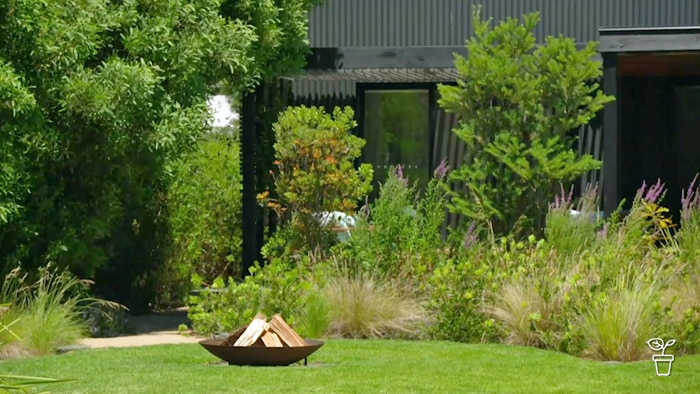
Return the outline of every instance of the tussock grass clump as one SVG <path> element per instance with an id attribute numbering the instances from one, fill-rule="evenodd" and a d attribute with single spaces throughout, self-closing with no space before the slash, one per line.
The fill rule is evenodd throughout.
<path id="1" fill-rule="evenodd" d="M 326 299 L 329 310 L 330 323 L 328 334 L 332 337 L 367 338 L 414 338 L 422 336 L 426 325 L 430 319 L 424 302 L 396 282 L 389 280 L 384 280 L 368 275 L 358 274 L 354 275 L 342 275 L 331 277 L 322 290 L 322 295 Z"/>
<path id="2" fill-rule="evenodd" d="M 654 298 L 655 290 L 650 286 L 639 285 L 636 289 L 622 289 L 612 294 L 599 305 L 591 306 L 582 317 L 581 326 L 586 334 L 587 348 L 587 354 L 599 360 L 633 361 L 645 358 L 650 354 L 646 341 L 656 335 L 655 329 L 659 329 L 659 322 L 654 313 Z"/>
<path id="3" fill-rule="evenodd" d="M 88 295 L 87 289 L 93 282 L 79 279 L 66 271 L 60 271 L 49 265 L 39 269 L 36 282 L 27 284 L 28 274 L 24 273 L 17 267 L 6 276 L 0 291 L 0 302 L 10 305 L 9 309 L 2 317 L 3 322 L 13 322 L 12 335 L 7 331 L 0 333 L 0 340 L 8 350 L 6 355 L 24 355 L 28 354 L 43 355 L 53 353 L 58 347 L 74 343 L 86 334 L 87 328 L 81 316 L 81 310 L 99 305 L 103 305 L 114 308 L 124 308 L 118 304 L 94 298 Z"/>
<path id="4" fill-rule="evenodd" d="M 301 313 L 299 328 L 299 332 L 304 336 L 310 338 L 319 338 L 325 336 L 331 324 L 331 314 L 330 316 L 331 307 L 326 299 L 318 288 L 315 288 L 306 296 L 304 309 Z"/>
<path id="5" fill-rule="evenodd" d="M 511 344 L 541 347 L 545 347 L 546 343 L 545 335 L 558 331 L 558 325 L 555 321 L 556 316 L 562 313 L 561 306 L 564 300 L 558 294 L 547 300 L 538 290 L 534 282 L 525 281 L 520 283 L 511 283 L 504 285 L 495 297 L 493 302 L 484 306 L 483 311 L 500 323 L 506 333 L 505 341 Z"/>

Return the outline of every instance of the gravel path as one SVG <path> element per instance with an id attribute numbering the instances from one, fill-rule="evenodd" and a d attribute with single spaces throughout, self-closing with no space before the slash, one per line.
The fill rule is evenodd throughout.
<path id="1" fill-rule="evenodd" d="M 196 343 L 205 338 L 191 335 L 183 335 L 179 333 L 178 327 L 182 324 L 190 325 L 185 308 L 173 311 L 164 312 L 132 317 L 129 321 L 129 324 L 136 335 L 123 336 L 107 338 L 86 338 L 81 340 L 77 345 L 81 347 L 97 348 L 120 347 L 129 347 L 168 344 L 177 344 Z"/>

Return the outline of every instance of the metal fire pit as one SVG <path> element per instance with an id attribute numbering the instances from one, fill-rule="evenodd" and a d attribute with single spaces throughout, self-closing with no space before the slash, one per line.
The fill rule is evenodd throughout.
<path id="1" fill-rule="evenodd" d="M 308 346 L 292 347 L 275 347 L 253 346 L 242 347 L 240 346 L 231 346 L 227 339 L 209 339 L 198 342 L 205 349 L 230 365 L 265 366 L 286 366 L 304 359 L 307 366 L 306 358 L 320 348 L 325 343 L 321 341 L 306 339 Z"/>

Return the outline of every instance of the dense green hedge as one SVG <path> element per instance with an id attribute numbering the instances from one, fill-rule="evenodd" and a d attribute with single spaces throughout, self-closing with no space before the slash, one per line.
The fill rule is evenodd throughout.
<path id="1" fill-rule="evenodd" d="M 205 283 L 212 283 L 217 276 L 240 276 L 241 272 L 240 262 L 242 229 L 241 224 L 241 181 L 239 144 L 234 136 L 223 132 L 211 135 L 199 143 L 199 149 L 173 165 L 174 180 L 170 187 L 168 198 L 170 228 L 172 232 L 172 243 L 166 269 L 161 279 L 161 301 L 166 302 L 184 302 L 191 278 L 195 274 Z"/>
<path id="2" fill-rule="evenodd" d="M 135 307 L 147 307 L 158 291 L 162 266 L 168 257 L 172 238 L 167 195 L 171 182 L 170 163 L 196 148 L 198 139 L 209 129 L 208 97 L 224 88 L 237 94 L 263 80 L 301 67 L 306 47 L 306 13 L 316 0 L 210 1 L 161 0 L 108 2 L 96 0 L 65 2 L 27 0 L 0 3 L 0 137 L 0 261 L 5 271 L 19 262 L 31 273 L 51 260 L 83 277 L 97 278 L 97 289 L 105 296 Z"/>

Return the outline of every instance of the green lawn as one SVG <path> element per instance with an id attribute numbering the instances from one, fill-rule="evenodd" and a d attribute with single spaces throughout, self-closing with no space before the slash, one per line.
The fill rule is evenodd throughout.
<path id="1" fill-rule="evenodd" d="M 321 393 L 436 392 L 619 392 L 688 393 L 700 387 L 700 356 L 677 357 L 673 365 L 673 374 L 668 377 L 656 377 L 652 360 L 625 364 L 608 364 L 580 359 L 555 352 L 501 345 L 471 345 L 443 342 L 332 340 L 309 358 L 309 366 L 273 367 L 231 367 L 221 365 L 216 358 L 197 345 L 176 345 L 80 351 L 48 357 L 0 362 L 0 373 L 79 379 L 74 383 L 61 383 L 50 388 L 55 392 L 88 393 L 230 393 L 234 392 L 273 393 L 281 392 L 296 393 L 317 392 Z"/>

